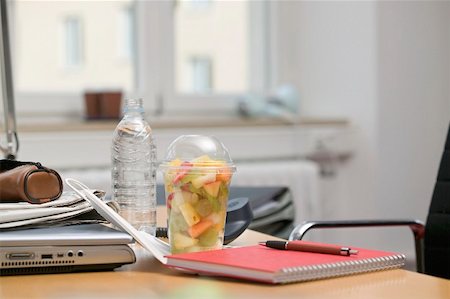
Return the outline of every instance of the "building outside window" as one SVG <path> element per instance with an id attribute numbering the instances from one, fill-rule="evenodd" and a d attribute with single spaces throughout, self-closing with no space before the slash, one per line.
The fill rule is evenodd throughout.
<path id="1" fill-rule="evenodd" d="M 267 88 L 269 73 L 261 69 L 261 65 L 267 65 L 266 29 L 268 20 L 265 16 L 266 1 L 220 1 L 208 0 L 186 1 L 139 1 L 129 0 L 107 1 L 10 1 L 13 38 L 13 70 L 18 117 L 24 114 L 57 112 L 61 115 L 83 115 L 83 92 L 90 89 L 121 89 L 125 97 L 143 97 L 148 110 L 156 109 L 156 99 L 163 99 L 165 109 L 189 109 L 199 111 L 207 109 L 235 109 L 232 101 L 242 94 Z M 58 24 L 62 24 L 62 34 L 58 33 Z M 38 100 L 41 105 L 33 105 Z"/>

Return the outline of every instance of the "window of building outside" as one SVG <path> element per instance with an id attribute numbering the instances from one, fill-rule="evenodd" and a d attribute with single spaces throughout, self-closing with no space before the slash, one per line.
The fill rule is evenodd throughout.
<path id="1" fill-rule="evenodd" d="M 213 1 L 211 0 L 188 0 L 190 1 L 185 1 L 194 9 L 205 9 L 209 8 Z"/>
<path id="2" fill-rule="evenodd" d="M 131 63 L 134 58 L 135 44 L 134 37 L 135 39 L 134 28 L 134 22 L 135 18 L 134 9 L 132 5 L 126 5 L 118 11 L 117 34 L 118 32 L 117 45 L 118 56 L 126 62 Z"/>
<path id="3" fill-rule="evenodd" d="M 210 93 L 212 90 L 212 66 L 211 59 L 206 57 L 192 57 L 189 62 L 190 62 L 191 73 L 187 75 L 191 78 L 191 82 L 189 82 L 184 91 L 181 87 L 180 89 L 185 92 L 200 93 Z"/>
<path id="4" fill-rule="evenodd" d="M 63 55 L 64 59 L 64 65 L 68 67 L 76 67 L 81 66 L 83 57 L 82 56 L 83 46 L 82 44 L 83 40 L 82 33 L 81 22 L 78 18 L 74 17 L 69 17 L 64 20 L 63 27 L 63 31 L 64 37 L 62 38 L 64 43 L 63 49 L 64 51 Z"/>
<path id="5" fill-rule="evenodd" d="M 165 1 L 137 1 L 129 0 L 107 1 L 10 1 L 13 53 L 13 71 L 16 96 L 16 112 L 20 121 L 21 115 L 50 114 L 82 116 L 84 109 L 83 93 L 88 90 L 122 90 L 126 97 L 139 96 L 144 98 L 148 111 L 153 109 L 157 98 L 162 99 L 164 108 L 179 110 L 188 107 L 192 110 L 201 110 L 205 107 L 229 108 L 231 100 L 242 94 L 261 89 L 268 81 L 268 72 L 261 71 L 260 64 L 268 64 L 268 47 L 261 47 L 261 41 L 265 36 L 268 20 L 264 17 L 265 1 L 221 1 L 215 0 Z"/>

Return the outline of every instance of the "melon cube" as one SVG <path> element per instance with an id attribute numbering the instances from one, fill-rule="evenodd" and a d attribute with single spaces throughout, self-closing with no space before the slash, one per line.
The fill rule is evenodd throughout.
<path id="1" fill-rule="evenodd" d="M 198 243 L 198 239 L 192 238 L 189 237 L 180 233 L 174 233 L 173 236 L 172 245 L 177 249 L 183 249 L 192 246 L 196 245 Z"/>
<path id="2" fill-rule="evenodd" d="M 196 204 L 198 200 L 198 195 L 189 191 L 181 191 L 181 192 L 184 202 L 187 202 L 191 204 Z"/>

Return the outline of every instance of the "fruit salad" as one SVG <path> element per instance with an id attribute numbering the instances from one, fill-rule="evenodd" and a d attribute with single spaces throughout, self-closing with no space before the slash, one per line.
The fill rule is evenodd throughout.
<path id="1" fill-rule="evenodd" d="M 225 161 L 215 160 L 205 155 L 188 161 L 177 159 L 170 161 L 164 175 L 166 201 L 168 212 L 169 239 L 172 253 L 190 252 L 222 248 L 229 187 L 232 174 L 232 170 Z"/>

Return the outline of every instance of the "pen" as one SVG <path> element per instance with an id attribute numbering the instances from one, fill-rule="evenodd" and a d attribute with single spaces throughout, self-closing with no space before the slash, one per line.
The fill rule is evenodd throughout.
<path id="1" fill-rule="evenodd" d="M 285 250 L 301 251 L 308 252 L 328 254 L 341 255 L 348 256 L 353 255 L 358 253 L 358 251 L 347 247 L 343 247 L 334 245 L 324 245 L 312 244 L 301 241 L 268 241 L 264 242 L 260 242 L 259 244 L 270 248 Z"/>

